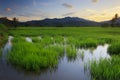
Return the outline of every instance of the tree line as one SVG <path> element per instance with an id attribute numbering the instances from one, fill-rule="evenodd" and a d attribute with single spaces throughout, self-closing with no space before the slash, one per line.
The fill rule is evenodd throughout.
<path id="1" fill-rule="evenodd" d="M 100 25 L 103 27 L 120 27 L 120 23 L 118 14 L 115 14 L 114 16 L 110 21 L 104 22 Z"/>
<path id="2" fill-rule="evenodd" d="M 18 25 L 19 27 L 19 22 L 18 18 L 14 17 L 13 16 L 12 20 L 10 20 L 6 17 L 1 17 L 0 19 L 0 23 L 5 25 L 9 27 L 14 27 L 15 29 Z"/>

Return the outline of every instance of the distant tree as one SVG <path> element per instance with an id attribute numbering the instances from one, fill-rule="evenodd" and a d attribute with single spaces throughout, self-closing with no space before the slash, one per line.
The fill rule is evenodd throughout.
<path id="1" fill-rule="evenodd" d="M 118 14 L 115 14 L 114 18 L 112 18 L 111 23 L 111 27 L 115 27 L 116 23 L 115 25 L 117 18 L 118 20 Z"/>
<path id="2" fill-rule="evenodd" d="M 13 19 L 13 26 L 16 28 L 18 24 L 18 20 L 15 16 Z"/>
<path id="3" fill-rule="evenodd" d="M 115 19 L 118 19 L 118 14 L 115 14 Z"/>

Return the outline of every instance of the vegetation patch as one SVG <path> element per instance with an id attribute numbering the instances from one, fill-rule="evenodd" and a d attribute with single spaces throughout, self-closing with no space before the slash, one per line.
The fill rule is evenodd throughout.
<path id="1" fill-rule="evenodd" d="M 6 26 L 2 24 L 0 24 L 0 47 L 6 42 L 7 38 L 7 30 L 8 30 Z"/>
<path id="2" fill-rule="evenodd" d="M 70 60 L 75 60 L 77 56 L 77 49 L 76 48 L 71 46 L 67 46 L 66 51 L 66 52 L 68 59 L 68 60 L 72 61 Z"/>
<path id="3" fill-rule="evenodd" d="M 120 42 L 116 42 L 118 43 L 114 43 L 110 45 L 108 49 L 108 53 L 113 54 L 115 54 L 120 55 Z"/>
<path id="4" fill-rule="evenodd" d="M 76 59 L 77 55 L 77 51 L 75 51 L 79 48 L 94 48 L 98 45 L 105 44 L 110 44 L 109 48 L 108 49 L 108 53 L 113 54 L 117 54 L 117 55 L 114 56 L 114 55 L 111 56 L 111 59 L 100 60 L 98 64 L 98 62 L 92 62 L 90 66 L 92 77 L 93 80 L 119 80 L 120 78 L 120 56 L 118 55 L 119 53 L 120 55 L 120 44 L 119 42 L 120 38 L 119 34 L 120 30 L 119 28 L 111 28 L 91 27 L 68 27 L 61 28 L 51 27 L 39 27 L 35 28 L 31 27 L 19 27 L 16 29 L 10 29 L 8 33 L 14 36 L 13 43 L 13 47 L 11 51 L 8 55 L 8 62 L 11 63 L 16 66 L 26 70 L 33 71 L 41 71 L 42 69 L 46 69 L 50 68 L 51 69 L 57 66 L 59 62 L 59 60 L 64 54 L 64 50 L 66 53 L 67 59 L 72 61 Z M 27 42 L 25 39 L 25 37 L 29 37 L 32 39 L 32 43 Z M 81 53 L 81 57 L 84 57 L 84 55 L 85 54 Z"/>
<path id="5" fill-rule="evenodd" d="M 90 66 L 91 70 L 92 78 L 94 80 L 119 80 L 120 78 L 120 56 L 112 56 L 112 58 L 110 59 L 103 59 L 105 60 L 101 59 L 99 62 L 99 63 L 94 61 L 94 62 L 91 63 L 91 68 Z"/>
<path id="6" fill-rule="evenodd" d="M 23 41 L 18 41 L 17 43 L 13 42 L 13 47 L 11 51 L 8 55 L 7 60 L 8 58 L 8 62 L 12 63 L 13 65 L 17 66 L 26 70 L 33 71 L 40 71 L 41 69 L 52 68 L 57 66 L 59 58 L 63 53 L 63 48 L 57 47 L 58 46 L 52 47 L 43 47 L 45 46 L 38 47 L 37 42 L 36 44 Z"/>

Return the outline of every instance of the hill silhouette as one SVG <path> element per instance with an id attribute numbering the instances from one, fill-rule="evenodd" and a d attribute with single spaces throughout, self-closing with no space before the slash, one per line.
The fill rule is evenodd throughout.
<path id="1" fill-rule="evenodd" d="M 99 25 L 106 26 L 110 26 L 111 22 L 111 20 L 99 22 L 97 22 L 85 19 L 76 17 L 67 17 L 63 18 L 57 18 L 51 19 L 47 18 L 42 20 L 34 20 L 23 22 L 17 22 L 17 25 L 20 26 L 38 26 L 42 27 L 46 26 L 51 27 L 74 27 L 89 26 L 101 26 Z M 8 26 L 13 26 L 13 21 L 6 18 L 7 17 L 4 17 L 0 18 L 0 23 L 3 24 L 7 25 Z M 117 25 L 115 26 L 120 26 L 120 18 L 118 18 L 115 23 Z"/>

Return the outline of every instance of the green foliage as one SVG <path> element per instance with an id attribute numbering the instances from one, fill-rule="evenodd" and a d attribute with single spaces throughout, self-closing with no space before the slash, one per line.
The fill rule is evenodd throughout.
<path id="1" fill-rule="evenodd" d="M 79 47 L 85 47 L 83 48 L 92 47 L 96 47 L 98 44 L 97 40 L 91 38 L 87 38 L 87 39 L 80 41 L 79 45 L 81 46 Z"/>
<path id="2" fill-rule="evenodd" d="M 59 57 L 62 57 L 64 54 L 64 47 L 57 45 L 53 46 L 50 46 L 46 47 L 50 50 L 51 50 L 55 51 L 59 53 Z"/>
<path id="3" fill-rule="evenodd" d="M 67 56 L 69 60 L 75 60 L 77 56 L 77 52 L 76 48 L 71 46 L 67 46 L 66 50 Z"/>
<path id="4" fill-rule="evenodd" d="M 111 61 L 109 58 L 108 60 L 106 59 L 103 60 L 103 58 L 99 63 L 97 62 L 92 62 L 91 65 L 91 72 L 93 80 L 119 80 L 120 78 L 120 56 L 112 56 L 112 57 Z"/>
<path id="5" fill-rule="evenodd" d="M 36 43 L 39 42 L 37 43 L 41 42 L 42 38 L 41 39 L 38 37 L 32 37 L 32 41 L 35 43 Z"/>
<path id="6" fill-rule="evenodd" d="M 7 38 L 7 27 L 5 25 L 1 24 L 0 25 L 0 47 L 3 45 Z"/>
<path id="7" fill-rule="evenodd" d="M 64 40 L 63 36 L 57 36 L 53 37 L 53 38 L 55 42 L 55 43 L 64 44 Z"/>
<path id="8" fill-rule="evenodd" d="M 8 31 L 9 35 L 13 35 L 14 37 L 13 42 L 13 46 L 12 50 L 8 56 L 8 61 L 14 65 L 18 67 L 22 68 L 26 70 L 39 71 L 42 69 L 51 68 L 56 67 L 59 61 L 60 57 L 62 57 L 64 54 L 64 48 L 65 50 L 64 43 L 66 46 L 66 54 L 69 60 L 75 60 L 77 53 L 76 48 L 80 48 L 80 47 L 84 48 L 95 47 L 100 44 L 107 44 L 105 43 L 111 44 L 108 50 L 109 53 L 112 54 L 120 54 L 120 42 L 119 44 L 120 36 L 120 28 L 113 28 L 89 27 L 67 27 L 61 28 L 51 27 L 36 27 L 18 27 L 18 29 L 12 29 Z M 117 56 L 112 56 L 112 59 L 110 60 L 102 60 L 98 63 L 94 62 L 92 62 L 90 67 L 93 80 L 119 80 L 120 78 L 120 56 L 116 55 Z M 30 43 L 25 40 L 25 37 L 31 37 L 33 42 L 34 43 Z M 85 54 L 81 53 L 81 57 L 84 57 L 84 55 Z M 64 37 L 66 38 L 66 42 L 64 41 Z M 40 36 L 43 38 L 38 38 L 38 36 Z"/>
<path id="9" fill-rule="evenodd" d="M 26 42 L 25 37 L 21 37 L 17 36 L 18 37 L 13 37 L 15 38 L 11 41 L 15 43 L 25 42 L 25 40 Z"/>
<path id="10" fill-rule="evenodd" d="M 8 57 L 8 62 L 10 62 L 14 65 L 24 69 L 27 70 L 34 71 L 38 71 L 44 68 L 52 68 L 56 66 L 57 66 L 59 58 L 63 53 L 63 48 L 57 46 L 49 47 L 51 46 L 47 47 L 43 47 L 41 44 L 41 47 L 37 47 L 40 46 L 36 44 L 38 43 L 33 44 L 33 43 L 26 42 L 24 41 L 12 40 L 15 41 L 14 43 L 13 41 L 13 47 L 10 53 L 9 52 L 7 59 Z M 21 40 L 20 38 L 19 40 Z M 15 42 L 17 41 L 17 43 Z"/>
<path id="11" fill-rule="evenodd" d="M 111 44 L 108 49 L 108 52 L 111 54 L 119 54 L 120 56 L 120 42 L 116 42 L 116 43 Z"/>
<path id="12" fill-rule="evenodd" d="M 1 24 L 0 25 L 0 31 L 3 32 L 1 31 L 6 31 L 8 29 L 5 25 Z"/>

